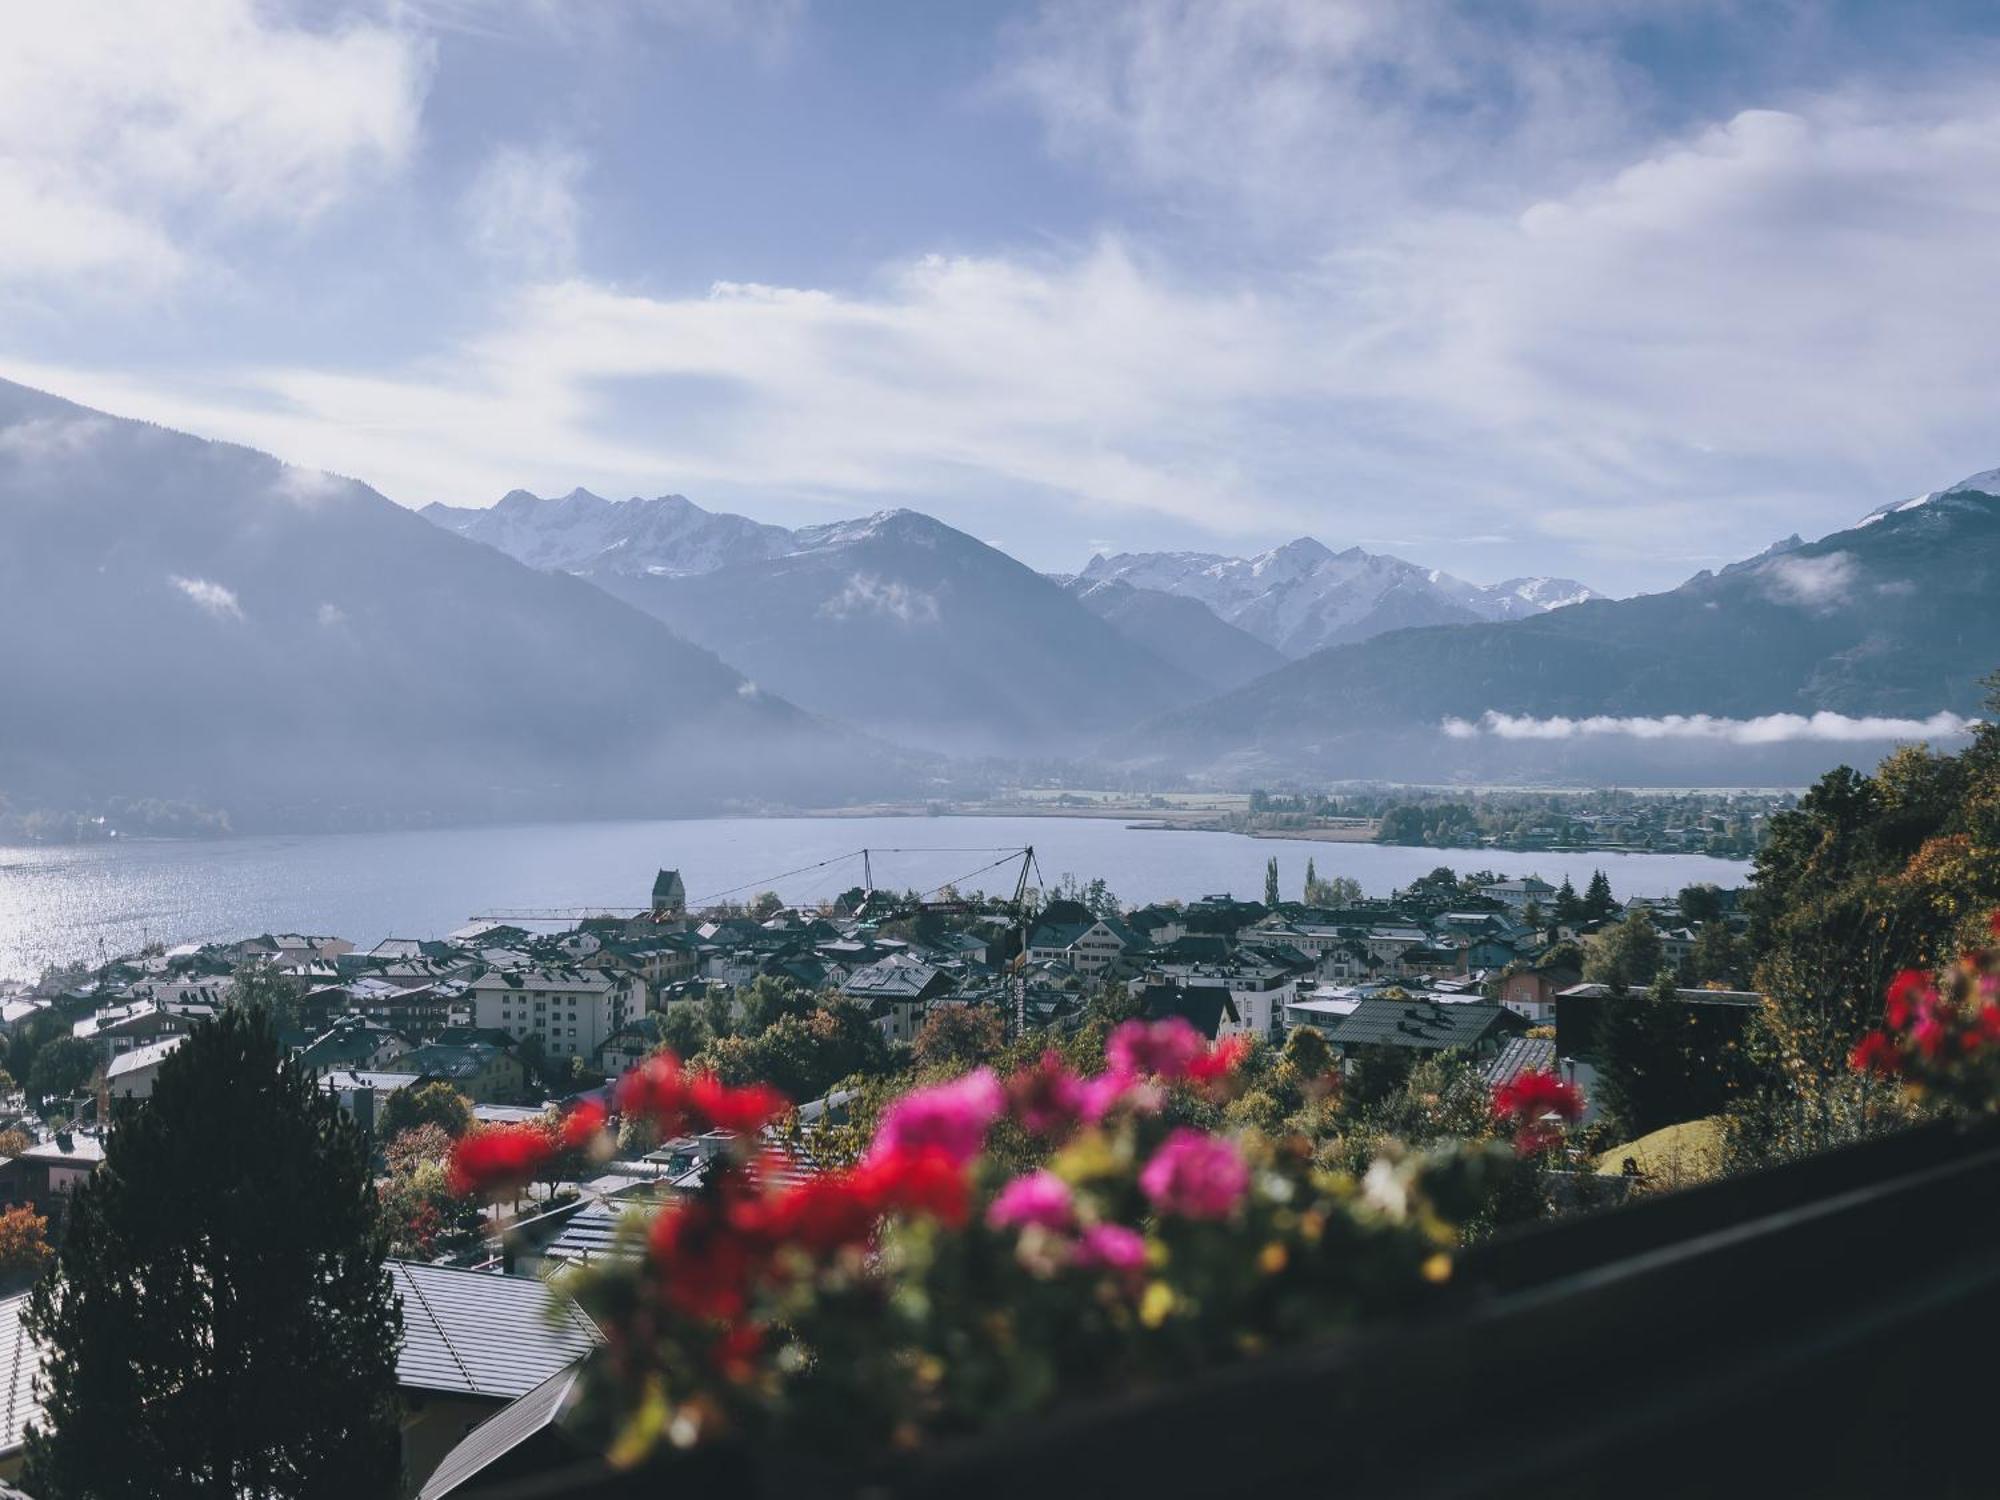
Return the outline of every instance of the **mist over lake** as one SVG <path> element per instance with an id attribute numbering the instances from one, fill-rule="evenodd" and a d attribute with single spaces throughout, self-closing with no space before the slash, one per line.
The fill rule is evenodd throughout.
<path id="1" fill-rule="evenodd" d="M 1371 896 L 1384 896 L 1441 864 L 1585 883 L 1593 870 L 1604 868 L 1618 897 L 1668 894 L 1692 882 L 1745 883 L 1749 865 L 1700 855 L 1452 850 L 1250 837 L 1211 831 L 1137 829 L 1108 818 L 873 817 L 585 822 L 388 833 L 118 842 L 76 846 L 0 847 L 0 977 L 31 977 L 45 964 L 116 956 L 152 939 L 170 944 L 292 931 L 340 935 L 365 948 L 387 936 L 437 937 L 488 911 L 514 908 L 633 907 L 644 902 L 658 867 L 679 867 L 695 902 L 730 891 L 739 899 L 769 887 L 793 902 L 817 902 L 863 881 L 858 856 L 781 880 L 773 877 L 870 847 L 878 886 L 929 890 L 1001 857 L 1004 848 L 1034 844 L 1044 876 L 1102 877 L 1127 904 L 1229 891 L 1250 899 L 1261 895 L 1265 861 L 1277 857 L 1285 895 L 1298 896 L 1309 857 L 1322 877 L 1349 875 Z M 972 877 L 967 888 L 1010 890 L 1015 865 Z"/>

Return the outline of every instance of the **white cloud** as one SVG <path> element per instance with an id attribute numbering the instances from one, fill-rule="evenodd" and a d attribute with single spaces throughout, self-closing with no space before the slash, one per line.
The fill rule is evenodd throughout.
<path id="1" fill-rule="evenodd" d="M 576 260 L 580 211 L 576 188 L 586 163 L 580 153 L 554 146 L 531 149 L 508 145 L 492 152 L 476 176 L 461 205 L 470 244 L 477 253 L 534 278 L 569 274 Z"/>
<path id="2" fill-rule="evenodd" d="M 1763 566 L 1759 572 L 1771 596 L 1783 602 L 1818 609 L 1851 598 L 1857 569 L 1853 558 L 1844 551 L 1813 557 L 1782 556 Z"/>
<path id="3" fill-rule="evenodd" d="M 288 22 L 254 0 L 185 0 L 169 6 L 142 0 L 99 0 L 90 4 L 10 6 L 0 60 L 0 251 L 0 280 L 83 277 L 111 269 L 148 283 L 169 279 L 186 268 L 188 241 L 253 220 L 295 223 L 322 213 L 359 181 L 400 164 L 412 146 L 428 70 L 427 47 L 400 30 L 352 19 L 323 30 Z"/>
<path id="4" fill-rule="evenodd" d="M 1522 716 L 1489 711 L 1476 721 L 1448 717 L 1440 725 L 1445 736 L 1455 739 L 1490 737 L 1508 740 L 1557 741 L 1591 737 L 1615 737 L 1642 740 L 1688 740 L 1745 745 L 1761 745 L 1796 742 L 1855 743 L 1947 738 L 1966 734 L 1979 722 L 1944 711 L 1923 719 L 1884 717 L 1853 717 L 1824 711 L 1812 715 L 1776 714 L 1747 719 L 1716 718 L 1705 714 L 1655 717 L 1594 716 L 1579 718 Z"/>
<path id="5" fill-rule="evenodd" d="M 556 278 L 574 259 L 576 161 L 557 148 L 497 155 L 466 203 L 474 238 L 538 281 L 500 294 L 484 331 L 391 366 L 269 365 L 180 370 L 158 380 L 16 363 L 12 373 L 116 409 L 258 444 L 295 461 L 361 474 L 400 500 L 483 503 L 516 486 L 809 498 L 858 512 L 901 501 L 955 514 L 1030 494 L 1102 532 L 1131 512 L 1261 544 L 1304 530 L 1339 545 L 1362 536 L 1426 537 L 1424 562 L 1480 574 L 1570 572 L 1600 586 L 1648 585 L 1760 549 L 1776 534 L 1834 529 L 1875 504 L 1994 461 L 1990 393 L 2000 386 L 2000 300 L 1990 296 L 1990 245 L 2000 241 L 2000 100 L 1985 77 L 1937 69 L 1923 88 L 1794 92 L 1659 135 L 1587 7 L 1536 7 L 1540 46 L 1463 8 L 1268 1 L 1115 5 L 1062 5 L 1016 39 L 1005 86 L 1040 109 L 1066 148 L 1176 202 L 1170 227 L 1061 247 L 900 260 L 857 287 L 718 283 L 703 295 Z M 1253 253 L 1166 253 L 1179 234 L 1232 236 L 1242 208 L 1270 229 Z"/>
<path id="6" fill-rule="evenodd" d="M 245 617 L 237 596 L 230 588 L 213 581 L 172 575 L 169 581 L 200 608 L 216 618 L 240 621 Z"/>
<path id="7" fill-rule="evenodd" d="M 839 594 L 828 599 L 820 606 L 819 613 L 834 618 L 844 618 L 861 614 L 878 614 L 905 626 L 935 623 L 940 617 L 940 605 L 935 595 L 894 580 L 883 580 L 869 575 L 857 574 L 850 577 Z"/>

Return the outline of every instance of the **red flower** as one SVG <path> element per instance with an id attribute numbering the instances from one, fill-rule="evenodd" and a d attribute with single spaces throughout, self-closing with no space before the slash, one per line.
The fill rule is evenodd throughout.
<path id="1" fill-rule="evenodd" d="M 649 1248 L 667 1303 L 689 1317 L 730 1322 L 743 1316 L 748 1306 L 749 1290 L 763 1260 L 746 1238 L 731 1231 L 710 1203 L 696 1200 L 664 1210 L 655 1217 L 649 1235 Z"/>
<path id="2" fill-rule="evenodd" d="M 1191 1081 L 1202 1084 L 1215 1082 L 1232 1073 L 1249 1054 L 1253 1043 L 1247 1035 L 1238 1034 L 1215 1044 L 1187 1065 L 1187 1076 Z"/>
<path id="3" fill-rule="evenodd" d="M 561 1129 L 562 1146 L 566 1149 L 576 1149 L 590 1144 L 604 1130 L 608 1117 L 606 1107 L 600 1101 L 588 1100 L 571 1110 L 563 1119 Z"/>
<path id="4" fill-rule="evenodd" d="M 652 1056 L 625 1074 L 618 1084 L 617 1096 L 621 1111 L 647 1119 L 663 1134 L 673 1134 L 682 1128 L 687 1105 L 687 1085 L 677 1057 L 669 1050 Z"/>
<path id="5" fill-rule="evenodd" d="M 728 1086 L 712 1073 L 700 1073 L 686 1083 L 685 1096 L 689 1113 L 709 1127 L 745 1134 L 755 1133 L 789 1109 L 789 1102 L 781 1092 L 762 1084 L 739 1087 Z"/>
<path id="6" fill-rule="evenodd" d="M 1036 1064 L 1018 1071 L 1007 1080 L 1006 1087 L 1009 1109 L 1014 1119 L 1030 1134 L 1055 1139 L 1068 1134 L 1082 1117 L 1086 1088 L 1064 1063 L 1058 1051 L 1045 1050 Z"/>
<path id="7" fill-rule="evenodd" d="M 530 1180 L 556 1153 L 556 1143 L 550 1133 L 537 1124 L 520 1124 L 485 1127 L 469 1132 L 455 1143 L 448 1168 L 452 1190 L 460 1196 L 486 1195 L 504 1187 L 515 1187 Z"/>
<path id="8" fill-rule="evenodd" d="M 847 1246 L 865 1243 L 872 1234 L 881 1213 L 873 1195 L 847 1173 L 831 1173 L 804 1180 L 782 1193 L 742 1207 L 736 1221 L 747 1232 L 759 1235 L 772 1244 L 796 1244 L 816 1255 L 826 1255 Z"/>
<path id="9" fill-rule="evenodd" d="M 1495 1121 L 1523 1123 L 1540 1120 L 1552 1114 L 1571 1124 L 1580 1119 L 1585 1106 L 1583 1095 L 1575 1086 L 1546 1071 L 1530 1070 L 1519 1074 L 1494 1089 L 1492 1109 Z"/>
<path id="10" fill-rule="evenodd" d="M 1895 1041 L 1884 1032 L 1878 1030 L 1866 1034 L 1850 1055 L 1850 1066 L 1853 1071 L 1878 1073 L 1887 1076 L 1893 1076 L 1902 1071 L 1903 1060 Z"/>
<path id="11" fill-rule="evenodd" d="M 948 1151 L 938 1148 L 919 1148 L 878 1153 L 854 1170 L 852 1181 L 862 1196 L 880 1210 L 932 1216 L 951 1227 L 962 1227 L 969 1217 L 970 1195 L 966 1172 Z"/>
<path id="12" fill-rule="evenodd" d="M 1899 972 L 1887 989 L 1885 1004 L 1885 1020 L 1891 1029 L 1900 1030 L 1908 1025 L 1914 1013 L 1921 1008 L 1926 1000 L 1935 997 L 1932 976 L 1927 972 L 1911 969 Z"/>

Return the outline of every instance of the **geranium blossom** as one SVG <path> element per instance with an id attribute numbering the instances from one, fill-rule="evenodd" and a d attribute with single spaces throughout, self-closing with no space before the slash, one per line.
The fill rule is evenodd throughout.
<path id="1" fill-rule="evenodd" d="M 1087 1229 L 1079 1238 L 1072 1252 L 1072 1263 L 1080 1268 L 1133 1272 L 1144 1267 L 1146 1256 L 1145 1239 L 1136 1231 L 1122 1225 L 1102 1224 Z"/>
<path id="2" fill-rule="evenodd" d="M 1044 1052 L 1034 1065 L 1017 1071 L 1008 1081 L 1006 1089 L 1011 1117 L 1031 1134 L 1048 1138 L 1060 1138 L 1082 1121 L 1088 1094 L 1086 1086 L 1064 1063 L 1059 1053 L 1052 1049 Z"/>
<path id="3" fill-rule="evenodd" d="M 871 1149 L 871 1156 L 917 1151 L 937 1150 L 959 1166 L 971 1160 L 983 1147 L 987 1131 L 1005 1110 L 1005 1093 L 991 1069 L 981 1068 L 955 1081 L 917 1090 L 902 1097 L 889 1107 L 881 1119 Z"/>
<path id="4" fill-rule="evenodd" d="M 1549 1124 L 1551 1117 L 1572 1124 L 1580 1120 L 1586 1104 L 1580 1089 L 1549 1071 L 1528 1070 L 1495 1087 L 1491 1111 L 1496 1124 L 1514 1129 L 1516 1151 L 1523 1156 L 1534 1155 L 1561 1141 L 1561 1128 Z"/>
<path id="5" fill-rule="evenodd" d="M 589 1099 L 575 1107 L 564 1116 L 561 1125 L 561 1143 L 567 1150 L 589 1145 L 602 1132 L 607 1122 L 608 1113 L 603 1103 Z"/>
<path id="6" fill-rule="evenodd" d="M 1139 1180 L 1141 1189 L 1159 1212 L 1192 1219 L 1221 1219 L 1231 1214 L 1243 1199 L 1249 1187 L 1249 1167 L 1233 1143 L 1187 1126 L 1175 1129 L 1143 1168 Z"/>
<path id="7" fill-rule="evenodd" d="M 1154 1023 L 1136 1020 L 1120 1023 L 1107 1039 L 1106 1056 L 1112 1072 L 1134 1077 L 1155 1076 L 1170 1082 L 1186 1076 L 1192 1066 L 1208 1048 L 1198 1029 L 1182 1018 L 1176 1017 Z"/>
<path id="8" fill-rule="evenodd" d="M 1041 1170 L 1012 1179 L 998 1194 L 988 1209 L 986 1222 L 994 1228 L 1018 1228 L 1032 1225 L 1051 1230 L 1066 1230 L 1073 1224 L 1075 1215 L 1074 1198 L 1069 1186 L 1052 1172 Z"/>
<path id="9" fill-rule="evenodd" d="M 538 1124 L 523 1123 L 479 1128 L 465 1134 L 453 1146 L 449 1169 L 452 1190 L 462 1196 L 483 1196 L 528 1182 L 556 1155 L 556 1140 Z"/>

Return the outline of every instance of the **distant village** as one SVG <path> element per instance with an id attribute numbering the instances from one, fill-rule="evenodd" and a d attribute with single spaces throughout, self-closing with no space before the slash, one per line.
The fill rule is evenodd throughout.
<path id="1" fill-rule="evenodd" d="M 1313 883 L 1317 904 L 1213 894 L 1125 909 L 1100 885 L 1059 884 L 1048 899 L 1028 900 L 1025 876 L 1013 899 L 941 891 L 937 900 L 862 888 L 808 909 L 767 894 L 746 905 L 690 911 L 681 873 L 661 870 L 644 907 L 536 928 L 533 920 L 475 921 L 443 938 L 389 938 L 364 951 L 337 935 L 281 934 L 145 951 L 104 965 L 0 984 L 0 1017 L 17 1071 L 11 1156 L 0 1166 L 0 1202 L 32 1205 L 60 1236 L 65 1194 L 103 1160 L 102 1131 L 122 1100 L 145 1102 L 163 1063 L 196 1025 L 235 1001 L 248 973 L 283 983 L 285 1040 L 300 1066 L 381 1144 L 443 1085 L 478 1123 L 522 1122 L 594 1094 L 667 1042 L 693 1010 L 726 1013 L 776 989 L 809 994 L 866 1018 L 888 1056 L 904 1057 L 941 1015 L 985 1014 L 1002 1034 L 1073 1031 L 1101 1013 L 1184 1018 L 1210 1039 L 1246 1034 L 1279 1045 L 1299 1027 L 1315 1028 L 1336 1057 L 1462 1055 L 1496 1084 L 1528 1069 L 1557 1069 L 1590 1090 L 1594 1007 L 1611 989 L 1586 979 L 1583 944 L 1596 932 L 1641 912 L 1685 988 L 1676 997 L 1710 1017 L 1747 1016 L 1757 997 L 1734 988 L 1735 893 L 1702 885 L 1671 899 L 1615 901 L 1601 876 L 1582 893 L 1538 879 L 1436 872 L 1386 900 L 1361 899 L 1345 882 Z M 481 1419 L 572 1374 L 598 1335 L 581 1315 L 551 1323 L 535 1273 L 617 1252 L 622 1213 L 697 1185 L 717 1142 L 702 1138 L 636 1143 L 629 1155 L 538 1186 L 512 1217 L 491 1209 L 460 1235 L 391 1261 L 405 1305 L 406 1343 L 397 1368 L 408 1409 L 405 1461 L 417 1495 L 442 1498 L 486 1466 L 476 1448 Z M 11 1393 L 0 1375 L 0 1480 L 19 1469 L 22 1429 L 34 1411 L 31 1360 L 16 1359 Z M 846 1090 L 803 1102 L 783 1150 L 798 1173 L 817 1170 L 811 1132 L 842 1117 Z M 19 1347 L 21 1295 L 0 1300 L 0 1347 Z M 68 1058 L 68 1077 L 45 1063 L 52 1047 Z"/>

